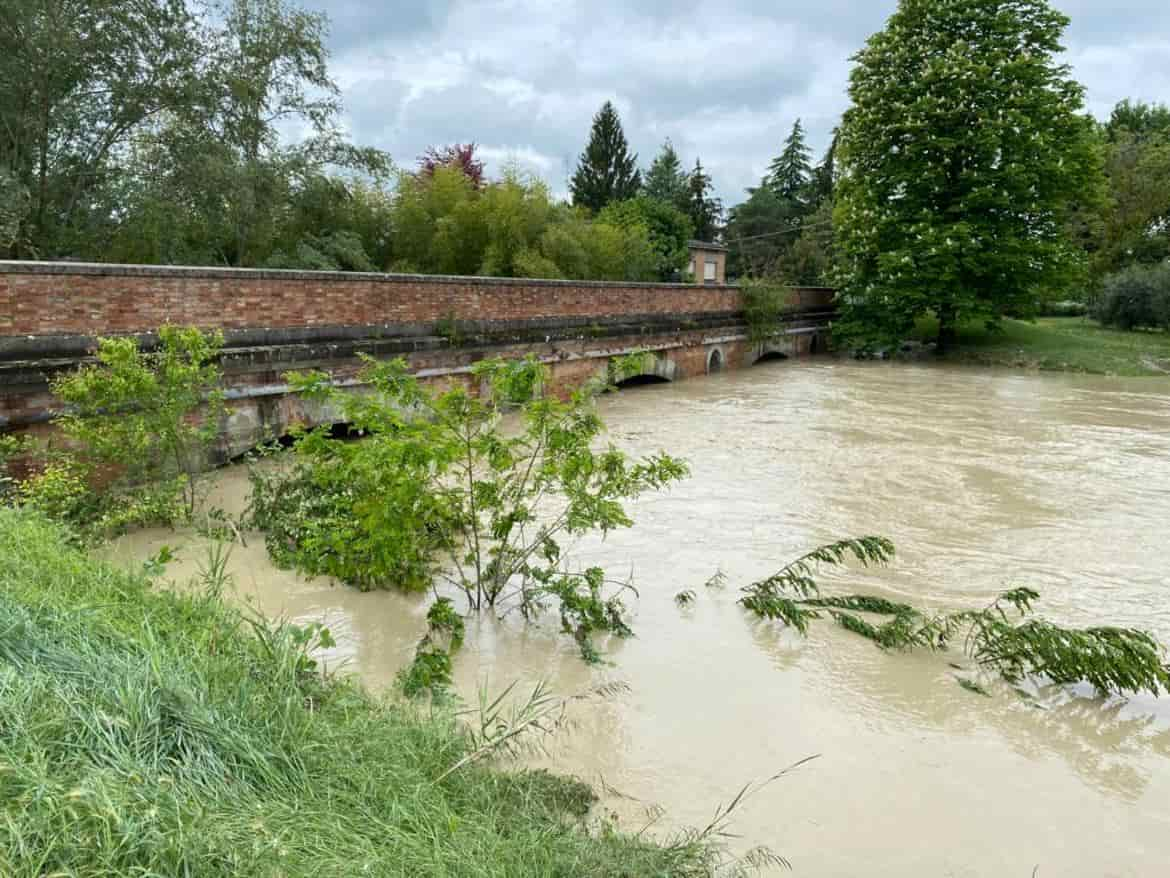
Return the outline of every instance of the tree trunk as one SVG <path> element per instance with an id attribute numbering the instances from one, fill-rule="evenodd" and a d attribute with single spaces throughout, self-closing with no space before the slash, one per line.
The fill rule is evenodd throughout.
<path id="1" fill-rule="evenodd" d="M 949 305 L 939 307 L 937 314 L 939 323 L 938 330 L 936 351 L 940 354 L 947 352 L 954 346 L 957 336 L 957 316 L 954 307 Z"/>

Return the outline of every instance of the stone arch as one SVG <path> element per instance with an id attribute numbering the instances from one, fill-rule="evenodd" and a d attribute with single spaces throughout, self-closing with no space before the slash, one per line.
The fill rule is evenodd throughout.
<path id="1" fill-rule="evenodd" d="M 723 371 L 726 367 L 726 359 L 722 349 L 719 347 L 712 347 L 708 352 L 707 356 L 706 369 L 707 374 L 715 374 Z"/>
<path id="2" fill-rule="evenodd" d="M 619 381 L 615 383 L 618 388 L 623 388 L 651 384 L 672 382 L 682 376 L 676 362 L 666 357 L 648 354 L 642 357 L 641 368 L 635 372 L 628 373 Z"/>
<path id="3" fill-rule="evenodd" d="M 746 365 L 753 365 L 757 363 L 777 361 L 791 358 L 797 355 L 797 350 L 794 336 L 780 336 L 754 346 L 748 353 Z"/>

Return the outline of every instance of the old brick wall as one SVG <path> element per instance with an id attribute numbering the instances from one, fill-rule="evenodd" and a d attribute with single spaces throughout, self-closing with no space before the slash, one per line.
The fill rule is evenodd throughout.
<path id="1" fill-rule="evenodd" d="M 734 287 L 431 276 L 59 263 L 0 262 L 0 336 L 64 336 L 150 332 L 165 324 L 190 325 L 207 329 L 296 328 L 434 323 L 450 317 L 468 321 L 521 321 L 637 315 L 736 312 L 740 307 L 738 290 Z"/>

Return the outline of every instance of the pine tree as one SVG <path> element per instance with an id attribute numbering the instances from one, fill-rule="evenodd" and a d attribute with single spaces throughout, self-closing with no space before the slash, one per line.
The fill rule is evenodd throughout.
<path id="1" fill-rule="evenodd" d="M 840 167 L 835 214 L 840 262 L 843 270 L 842 319 L 835 328 L 849 341 L 887 344 L 906 337 L 920 316 L 932 312 L 938 319 L 940 349 L 952 341 L 958 321 L 976 319 L 993 327 L 1006 312 L 1032 314 L 1042 296 L 1067 284 L 1079 262 L 1064 233 L 1063 216 L 1071 200 L 1102 186 L 1101 161 L 1092 136 L 1094 122 L 1083 115 L 1083 88 L 1072 79 L 1069 67 L 1055 61 L 1068 19 L 1041 0 L 900 0 L 897 11 L 857 56 L 849 87 L 852 106 L 844 116 L 837 158 Z"/>
<path id="2" fill-rule="evenodd" d="M 791 133 L 785 141 L 782 153 L 773 160 L 769 167 L 766 183 L 778 197 L 800 202 L 807 198 L 807 190 L 812 177 L 811 152 L 805 141 L 805 135 L 801 120 L 798 118 L 794 124 Z"/>
<path id="3" fill-rule="evenodd" d="M 652 163 L 648 171 L 643 178 L 642 194 L 670 205 L 687 213 L 689 200 L 688 176 L 683 168 L 679 156 L 669 139 L 664 142 L 661 150 Z"/>
<path id="4" fill-rule="evenodd" d="M 589 143 L 579 159 L 577 168 L 570 182 L 573 204 L 598 211 L 612 201 L 624 200 L 636 196 L 642 182 L 637 166 L 637 154 L 631 154 L 616 109 L 611 102 L 606 101 L 593 119 Z"/>
<path id="5" fill-rule="evenodd" d="M 691 219 L 696 238 L 703 241 L 713 241 L 718 233 L 720 220 L 722 215 L 722 203 L 713 195 L 713 187 L 710 176 L 704 172 L 700 160 L 696 158 L 696 164 L 688 179 L 688 201 L 687 212 Z"/>

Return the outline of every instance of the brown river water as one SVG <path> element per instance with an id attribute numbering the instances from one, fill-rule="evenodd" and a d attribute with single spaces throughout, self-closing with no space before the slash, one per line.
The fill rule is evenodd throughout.
<path id="1" fill-rule="evenodd" d="M 606 646 L 607 665 L 587 667 L 553 621 L 528 630 L 512 619 L 474 624 L 456 662 L 458 689 L 472 703 L 478 690 L 544 681 L 566 696 L 615 680 L 629 684 L 625 693 L 574 705 L 571 723 L 536 761 L 592 782 L 623 828 L 665 834 L 680 826 L 705 826 L 719 802 L 805 756 L 820 757 L 750 797 L 732 816 L 735 850 L 766 844 L 808 876 L 1170 876 L 1170 699 L 1101 700 L 1085 689 L 1041 691 L 1033 701 L 992 680 L 990 699 L 964 690 L 955 682 L 954 655 L 888 654 L 826 622 L 815 625 L 807 641 L 778 626 L 751 621 L 735 604 L 738 588 L 815 545 L 845 536 L 877 533 L 893 539 L 899 555 L 891 568 L 827 574 L 823 582 L 945 610 L 984 605 L 1008 586 L 1031 585 L 1041 592 L 1040 613 L 1063 624 L 1137 624 L 1170 643 L 1170 380 L 1026 374 L 917 365 L 811 360 L 773 363 L 693 381 L 631 389 L 601 401 L 613 442 L 632 453 L 666 450 L 689 460 L 694 474 L 684 483 L 634 504 L 635 528 L 577 544 L 574 559 L 633 576 L 642 596 L 633 604 L 636 638 Z M 378 689 L 391 684 L 423 632 L 424 599 L 355 590 L 273 569 L 256 534 L 230 558 L 239 593 L 266 613 L 326 622 L 339 643 L 325 658 Z M 179 549 L 167 575 L 187 579 L 204 554 L 198 537 L 167 531 L 130 534 L 114 547 L 115 558 L 136 563 L 166 543 Z M 211 502 L 238 513 L 247 503 L 247 474 L 238 466 L 220 471 Z M 698 592 L 694 606 L 680 609 L 672 598 L 683 588 Z M 729 578 L 723 591 L 703 587 L 717 569 Z"/>

